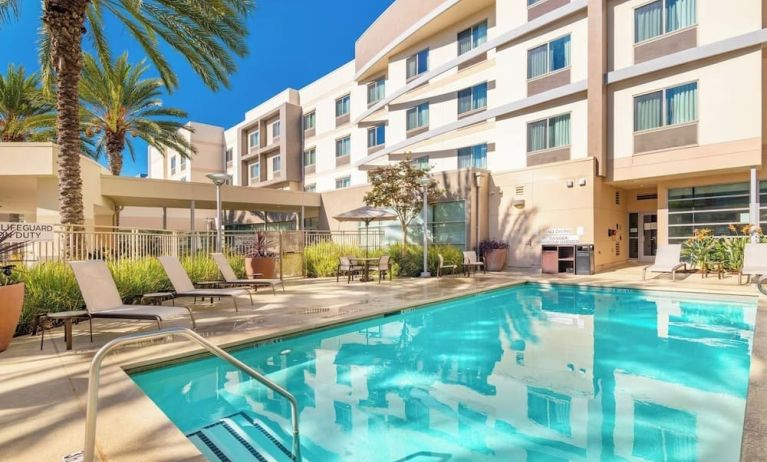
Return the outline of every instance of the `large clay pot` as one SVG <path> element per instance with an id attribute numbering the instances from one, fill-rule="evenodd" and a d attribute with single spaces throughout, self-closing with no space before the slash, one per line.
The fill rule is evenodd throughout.
<path id="1" fill-rule="evenodd" d="M 245 270 L 247 278 L 251 279 L 255 278 L 272 279 L 279 279 L 279 270 L 277 257 L 245 257 Z M 262 274 L 259 276 L 253 276 L 258 273 Z"/>
<path id="2" fill-rule="evenodd" d="M 484 260 L 486 267 L 487 271 L 502 271 L 506 264 L 508 253 L 508 249 L 493 249 L 485 251 Z"/>
<path id="3" fill-rule="evenodd" d="M 23 283 L 18 283 L 12 285 L 4 286 L 0 286 L 0 352 L 6 350 L 9 345 L 18 324 L 22 309 L 25 291 L 25 287 Z"/>

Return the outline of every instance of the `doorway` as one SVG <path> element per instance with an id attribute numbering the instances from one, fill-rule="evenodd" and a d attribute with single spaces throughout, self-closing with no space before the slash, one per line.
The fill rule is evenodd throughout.
<path id="1" fill-rule="evenodd" d="M 629 258 L 643 262 L 648 261 L 653 261 L 657 251 L 657 213 L 629 213 Z"/>

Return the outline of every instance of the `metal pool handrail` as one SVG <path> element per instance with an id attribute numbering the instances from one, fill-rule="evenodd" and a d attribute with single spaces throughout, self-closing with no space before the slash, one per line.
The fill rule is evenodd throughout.
<path id="1" fill-rule="evenodd" d="M 245 372 L 251 377 L 287 399 L 291 407 L 291 417 L 293 440 L 293 460 L 302 461 L 299 434 L 299 413 L 298 404 L 294 396 L 284 388 L 271 381 L 263 375 L 234 357 L 222 349 L 212 344 L 196 333 L 187 328 L 175 327 L 152 332 L 132 334 L 117 338 L 109 342 L 100 349 L 93 358 L 89 373 L 84 450 L 84 462 L 95 462 L 95 437 L 98 406 L 98 392 L 102 362 L 108 353 L 119 346 L 138 343 L 148 340 L 171 336 L 181 336 L 193 341 L 212 354 Z"/>

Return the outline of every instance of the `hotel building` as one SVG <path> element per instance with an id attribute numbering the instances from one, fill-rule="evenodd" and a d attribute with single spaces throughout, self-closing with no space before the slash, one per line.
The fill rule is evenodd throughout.
<path id="1" fill-rule="evenodd" d="M 680 242 L 692 236 L 695 229 L 707 228 L 720 235 L 728 233 L 728 225 L 764 224 L 767 219 L 767 176 L 764 152 L 765 141 L 767 4 L 764 0 L 423 0 L 396 0 L 356 41 L 354 59 L 303 88 L 285 90 L 247 112 L 241 122 L 228 129 L 199 125 L 198 154 L 186 164 L 191 176 L 173 170 L 173 157 L 150 153 L 150 178 L 197 180 L 196 168 L 231 172 L 235 185 L 290 199 L 286 213 L 304 214 L 293 221 L 297 227 L 337 230 L 358 226 L 333 220 L 333 216 L 361 205 L 370 170 L 405 158 L 429 170 L 449 194 L 431 207 L 430 224 L 434 241 L 474 248 L 481 239 L 499 239 L 510 243 L 510 267 L 540 266 L 541 244 L 562 239 L 595 245 L 596 270 L 633 260 L 652 260 L 658 244 Z M 310 198 L 313 205 L 300 211 L 295 205 Z M 260 210 L 241 201 L 244 210 Z"/>

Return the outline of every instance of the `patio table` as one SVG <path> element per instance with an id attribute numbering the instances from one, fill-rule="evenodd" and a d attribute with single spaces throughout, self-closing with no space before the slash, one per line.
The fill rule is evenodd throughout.
<path id="1" fill-rule="evenodd" d="M 369 282 L 373 280 L 369 275 L 369 268 L 371 262 L 377 262 L 381 259 L 377 257 L 373 258 L 351 257 L 350 259 L 354 264 L 363 263 L 364 265 L 364 274 L 360 281 L 363 282 Z"/>

